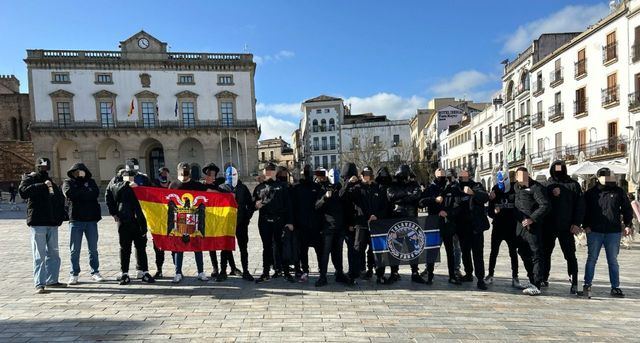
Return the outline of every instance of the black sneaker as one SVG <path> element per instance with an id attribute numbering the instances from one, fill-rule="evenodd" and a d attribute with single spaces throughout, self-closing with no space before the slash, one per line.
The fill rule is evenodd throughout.
<path id="1" fill-rule="evenodd" d="M 129 285 L 131 282 L 131 280 L 128 274 L 123 274 L 120 279 L 119 282 L 120 285 Z"/>
<path id="2" fill-rule="evenodd" d="M 315 286 L 316 287 L 322 287 L 327 285 L 328 283 L 327 277 L 325 276 L 320 276 L 320 278 L 316 281 Z"/>
<path id="3" fill-rule="evenodd" d="M 612 297 L 622 298 L 626 297 L 620 288 L 612 288 L 610 293 Z"/>
<path id="4" fill-rule="evenodd" d="M 272 274 L 271 278 L 275 278 L 274 279 L 282 276 L 282 271 L 278 270 L 277 270 Z"/>
<path id="5" fill-rule="evenodd" d="M 458 278 L 457 276 L 452 276 L 454 277 L 450 277 L 448 281 L 451 284 L 458 285 L 462 285 L 462 283 Z"/>
<path id="6" fill-rule="evenodd" d="M 55 283 L 45 285 L 47 286 L 45 287 L 54 288 L 66 288 L 67 286 L 67 284 L 64 284 L 59 282 L 55 282 Z"/>
<path id="7" fill-rule="evenodd" d="M 144 274 L 141 280 L 142 280 L 142 282 L 150 283 L 154 283 L 155 281 L 154 277 L 153 277 L 147 272 L 148 273 L 144 273 Z"/>
<path id="8" fill-rule="evenodd" d="M 419 273 L 415 272 L 416 273 L 412 273 L 411 280 L 412 282 L 420 284 L 426 284 L 426 281 L 421 277 Z"/>
<path id="9" fill-rule="evenodd" d="M 343 273 L 336 273 L 335 277 L 335 281 L 338 283 L 347 284 L 347 285 L 352 283 L 351 278 L 347 275 Z"/>
<path id="10" fill-rule="evenodd" d="M 462 282 L 472 282 L 474 279 L 472 275 L 470 274 L 466 274 L 460 278 L 458 279 Z"/>
<path id="11" fill-rule="evenodd" d="M 289 273 L 285 273 L 284 276 L 284 278 L 287 282 L 294 283 L 296 282 L 296 279 Z"/>
<path id="12" fill-rule="evenodd" d="M 363 279 L 370 280 L 373 276 L 373 271 L 372 269 L 368 269 L 365 274 L 365 278 Z"/>
<path id="13" fill-rule="evenodd" d="M 227 278 L 227 274 L 225 272 L 222 272 L 216 277 L 215 281 L 218 282 L 222 282 L 226 280 Z"/>
<path id="14" fill-rule="evenodd" d="M 477 282 L 477 288 L 481 290 L 487 290 L 488 288 L 487 284 L 483 281 L 485 280 L 481 280 Z"/>
<path id="15" fill-rule="evenodd" d="M 387 278 L 383 276 L 379 277 L 377 277 L 376 282 L 378 284 L 388 284 L 389 282 Z"/>
<path id="16" fill-rule="evenodd" d="M 394 283 L 400 280 L 400 275 L 397 273 L 391 273 L 388 279 L 388 283 Z"/>
<path id="17" fill-rule="evenodd" d="M 247 271 L 246 271 L 242 273 L 242 279 L 248 281 L 254 281 L 254 277 Z"/>
<path id="18" fill-rule="evenodd" d="M 570 294 L 575 295 L 577 294 L 577 284 L 572 284 L 570 288 Z"/>
<path id="19" fill-rule="evenodd" d="M 548 288 L 549 286 L 549 282 L 547 281 L 542 281 L 540 287 L 543 288 Z"/>
<path id="20" fill-rule="evenodd" d="M 230 275 L 236 276 L 237 275 L 242 275 L 243 273 L 242 271 L 237 268 L 231 268 L 231 270 L 229 274 Z"/>
<path id="21" fill-rule="evenodd" d="M 219 274 L 219 272 L 217 268 L 214 268 L 211 274 L 211 278 L 213 279 L 217 279 L 217 278 Z"/>
<path id="22" fill-rule="evenodd" d="M 255 279 L 255 283 L 261 283 L 270 280 L 270 277 L 268 272 L 265 272 L 267 273 L 263 273 L 258 279 Z"/>
<path id="23" fill-rule="evenodd" d="M 428 285 L 432 285 L 433 283 L 434 274 L 433 272 L 429 272 L 427 275 L 427 277 L 426 284 Z"/>
<path id="24" fill-rule="evenodd" d="M 155 274 L 154 273 L 154 277 L 155 279 L 159 279 L 163 278 L 163 275 L 162 270 L 157 270 Z"/>

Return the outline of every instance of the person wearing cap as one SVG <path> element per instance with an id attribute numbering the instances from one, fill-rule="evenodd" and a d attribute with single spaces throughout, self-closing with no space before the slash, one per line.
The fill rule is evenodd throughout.
<path id="1" fill-rule="evenodd" d="M 158 178 L 154 180 L 153 184 L 157 187 L 164 188 L 168 188 L 171 182 L 170 177 L 170 173 L 169 168 L 165 167 L 162 167 L 158 169 Z"/>
<path id="2" fill-rule="evenodd" d="M 316 181 L 320 188 L 320 194 L 318 199 L 315 204 L 315 208 L 321 216 L 323 244 L 321 262 L 319 266 L 320 272 L 320 276 L 314 286 L 321 287 L 327 285 L 327 271 L 330 256 L 335 270 L 335 282 L 353 285 L 354 281 L 347 275 L 343 272 L 343 250 L 345 230 L 344 219 L 344 209 L 348 207 L 343 197 L 340 196 L 341 183 L 331 184 L 328 179 L 327 172 L 324 168 L 317 168 L 315 172 Z"/>
<path id="3" fill-rule="evenodd" d="M 546 229 L 542 232 L 545 266 L 543 276 L 542 287 L 548 287 L 552 253 L 557 239 L 567 264 L 567 270 L 571 284 L 570 289 L 570 294 L 576 294 L 578 282 L 578 265 L 574 235 L 580 232 L 580 228 L 584 215 L 584 202 L 582 190 L 578 182 L 572 179 L 568 174 L 565 162 L 559 160 L 552 163 L 549 171 L 551 175 L 544 184 L 550 204 L 550 211 L 546 219 Z"/>
<path id="4" fill-rule="evenodd" d="M 585 193 L 585 212 L 583 227 L 587 237 L 587 244 L 588 248 L 584 279 L 583 295 L 590 299 L 592 292 L 592 282 L 594 277 L 596 263 L 603 245 L 605 250 L 607 260 L 611 290 L 610 294 L 614 297 L 624 297 L 624 294 L 620 288 L 619 269 L 617 258 L 619 251 L 622 235 L 627 236 L 632 233 L 633 210 L 630 202 L 623 189 L 616 184 L 615 176 L 609 168 L 602 168 L 597 171 L 597 184 Z M 621 229 L 621 223 L 621 218 L 625 229 Z"/>
<path id="5" fill-rule="evenodd" d="M 136 159 L 128 159 L 125 163 L 125 168 L 119 172 L 115 177 L 111 179 L 106 189 L 105 198 L 109 213 L 117 222 L 120 248 L 120 260 L 121 274 L 118 279 L 120 285 L 130 285 L 129 267 L 131 254 L 131 245 L 135 245 L 136 255 L 136 265 L 139 277 L 143 282 L 152 283 L 156 280 L 148 273 L 148 260 L 146 252 L 147 236 L 147 222 L 133 189 L 138 186 L 150 186 L 149 181 L 145 174 L 140 174 Z"/>
<path id="6" fill-rule="evenodd" d="M 549 211 L 549 204 L 544 186 L 530 178 L 527 168 L 519 167 L 516 171 L 516 184 L 514 185 L 515 195 L 514 203 L 517 223 L 516 228 L 516 234 L 518 238 L 522 257 L 526 262 L 531 264 L 531 272 L 529 276 L 530 283 L 523 291 L 523 293 L 532 296 L 540 295 L 545 263 L 543 253 L 542 233 L 545 217 Z"/>
<path id="7" fill-rule="evenodd" d="M 18 189 L 21 197 L 27 201 L 27 224 L 31 231 L 31 241 L 33 260 L 33 272 L 35 291 L 39 294 L 46 293 L 45 287 L 65 287 L 66 285 L 59 282 L 60 261 L 58 241 L 58 228 L 65 219 L 65 202 L 63 193 L 57 185 L 50 179 L 49 172 L 52 162 L 47 158 L 41 157 L 36 160 L 36 171 L 23 175 Z"/>
<path id="8" fill-rule="evenodd" d="M 177 167 L 177 180 L 172 181 L 168 189 L 203 191 L 207 191 L 207 187 L 198 181 L 191 178 L 191 165 L 186 162 L 180 162 Z M 175 268 L 175 274 L 172 283 L 180 283 L 183 278 L 183 274 L 182 269 L 184 252 L 172 252 L 172 256 Z M 197 279 L 201 281 L 208 281 L 209 279 L 204 271 L 203 255 L 202 251 L 195 251 L 194 253 L 197 270 Z"/>
<path id="9" fill-rule="evenodd" d="M 312 168 L 309 164 L 303 166 L 303 174 L 298 183 L 293 186 L 291 191 L 294 219 L 294 225 L 300 241 L 299 260 L 301 275 L 300 273 L 299 282 L 307 282 L 309 275 L 309 248 L 313 248 L 316 254 L 318 265 L 321 265 L 322 250 L 323 242 L 321 234 L 322 228 L 322 219 L 318 211 L 315 210 L 315 204 L 321 193 L 320 185 L 314 182 Z"/>
<path id="10" fill-rule="evenodd" d="M 255 187 L 253 194 L 254 208 L 259 211 L 258 227 L 263 246 L 263 271 L 260 277 L 256 279 L 256 283 L 267 281 L 272 277 L 269 274 L 271 266 L 275 269 L 274 277 L 280 276 L 284 267 L 285 277 L 290 282 L 296 281 L 289 273 L 288 266 L 283 266 L 282 261 L 282 244 L 281 235 L 283 229 L 294 231 L 293 218 L 293 213 L 290 195 L 288 191 L 287 184 L 276 179 L 276 165 L 273 163 L 268 163 L 264 169 L 264 174 L 265 180 Z"/>
<path id="11" fill-rule="evenodd" d="M 68 178 L 63 182 L 62 190 L 67 200 L 70 231 L 70 250 L 71 270 L 68 285 L 74 285 L 78 283 L 78 278 L 80 271 L 80 265 L 79 261 L 83 235 L 86 237 L 89 253 L 89 263 L 91 270 L 91 278 L 95 281 L 100 283 L 103 279 L 99 272 L 98 237 L 98 222 L 101 218 L 101 210 L 98 200 L 100 191 L 88 168 L 82 163 L 75 163 L 67 172 Z"/>
<path id="12" fill-rule="evenodd" d="M 220 180 L 216 177 L 219 172 L 219 168 L 216 164 L 212 162 L 203 167 L 202 172 L 205 177 L 203 182 L 207 189 L 215 192 L 219 192 Z M 223 279 L 226 279 L 226 270 L 224 276 L 220 276 L 220 271 L 218 259 L 217 255 L 217 251 L 213 250 L 214 251 L 209 251 L 210 260 L 212 265 L 212 269 L 211 278 L 216 280 L 223 281 Z"/>
<path id="13" fill-rule="evenodd" d="M 162 271 L 165 259 L 165 252 L 157 247 L 154 240 L 153 247 L 155 256 L 156 272 L 154 275 L 155 280 L 163 277 L 163 271 Z M 158 169 L 158 178 L 154 180 L 153 184 L 155 187 L 167 189 L 171 183 L 170 178 L 170 170 L 166 167 L 162 167 Z"/>
<path id="14" fill-rule="evenodd" d="M 354 262 L 359 263 L 353 270 L 362 271 L 365 269 L 365 261 L 368 262 L 366 266 L 365 278 L 372 278 L 375 264 L 372 248 L 371 250 L 370 239 L 369 224 L 373 221 L 386 218 L 388 211 L 388 203 L 386 195 L 381 186 L 374 181 L 374 170 L 369 166 L 365 166 L 361 172 L 361 178 L 353 177 L 349 177 L 347 185 L 347 200 L 353 204 L 354 209 L 354 213 L 347 225 L 355 230 L 354 248 L 358 255 Z M 387 281 L 381 274 L 377 277 L 377 283 L 383 284 Z M 351 275 L 352 278 L 357 276 Z"/>

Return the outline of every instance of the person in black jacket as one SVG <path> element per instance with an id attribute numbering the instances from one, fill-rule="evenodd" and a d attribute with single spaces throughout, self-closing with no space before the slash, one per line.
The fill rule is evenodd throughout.
<path id="1" fill-rule="evenodd" d="M 316 254 L 318 265 L 321 266 L 322 248 L 323 242 L 321 234 L 322 228 L 322 219 L 318 211 L 315 210 L 315 204 L 322 194 L 319 184 L 313 181 L 313 172 L 310 165 L 303 166 L 303 174 L 301 179 L 292 187 L 292 200 L 294 220 L 294 225 L 300 241 L 299 261 L 301 270 L 300 281 L 305 283 L 308 279 L 309 271 L 309 261 L 308 256 L 309 248 L 313 248 Z"/>
<path id="2" fill-rule="evenodd" d="M 324 286 L 328 283 L 327 278 L 327 269 L 330 256 L 335 270 L 335 281 L 341 283 L 352 285 L 354 281 L 345 274 L 343 270 L 343 246 L 345 233 L 344 210 L 347 205 L 343 196 L 340 195 L 341 186 L 339 182 L 335 184 L 331 184 L 328 179 L 326 169 L 320 168 L 315 171 L 316 180 L 320 187 L 320 198 L 316 201 L 315 208 L 321 214 L 323 247 L 321 262 L 319 266 L 320 272 L 320 276 L 315 285 L 318 287 Z"/>
<path id="3" fill-rule="evenodd" d="M 153 278 L 158 279 L 163 277 L 163 273 L 162 270 L 165 259 L 165 251 L 161 250 L 156 246 L 155 241 L 153 241 L 153 247 L 155 255 L 156 272 Z M 161 167 L 158 171 L 158 178 L 152 183 L 154 187 L 163 188 L 167 189 L 171 182 L 169 169 L 166 167 Z"/>
<path id="4" fill-rule="evenodd" d="M 126 285 L 130 284 L 131 280 L 128 274 L 131 252 L 131 245 L 134 244 L 136 251 L 137 270 L 143 274 L 141 278 L 143 282 L 153 283 L 156 280 L 148 273 L 148 263 L 146 251 L 147 237 L 147 223 L 139 203 L 134 193 L 132 188 L 139 186 L 149 186 L 148 179 L 145 175 L 139 173 L 135 159 L 128 159 L 125 163 L 125 168 L 112 179 L 106 189 L 105 198 L 109 212 L 116 222 L 118 227 L 120 250 L 121 275 L 119 278 L 120 285 Z"/>
<path id="5" fill-rule="evenodd" d="M 248 266 L 248 227 L 254 212 L 254 204 L 251 193 L 245 184 L 237 178 L 237 170 L 230 165 L 225 172 L 226 178 L 225 185 L 231 188 L 234 194 L 238 206 L 237 213 L 236 236 L 240 253 L 242 268 L 242 278 L 247 281 L 254 281 L 254 277 L 250 274 Z M 233 259 L 233 254 L 229 252 L 230 257 L 229 260 L 233 275 L 237 272 L 235 266 L 235 261 L 232 265 Z M 222 257 L 222 271 L 226 271 L 226 259 L 224 255 Z"/>
<path id="6" fill-rule="evenodd" d="M 426 207 L 429 216 L 440 216 L 440 231 L 447 257 L 447 263 L 449 279 L 449 283 L 458 285 L 462 284 L 455 272 L 454 240 L 455 234 L 455 224 L 448 217 L 453 207 L 453 192 L 449 187 L 449 183 L 444 170 L 439 167 L 434 173 L 435 178 L 431 184 L 424 190 L 419 204 L 422 208 Z M 432 282 L 434 268 L 434 264 L 428 263 L 426 267 L 427 283 Z"/>
<path id="7" fill-rule="evenodd" d="M 519 279 L 518 243 L 516 237 L 516 224 L 517 224 L 515 212 L 515 192 L 513 187 L 511 187 L 507 172 L 499 171 L 497 175 L 497 184 L 493 186 L 489 196 L 488 215 L 493 219 L 491 237 L 491 248 L 489 264 L 489 271 L 485 281 L 489 284 L 493 283 L 494 273 L 500 246 L 504 240 L 507 244 L 510 258 L 512 274 L 512 287 L 520 289 L 524 289 Z M 526 270 L 530 270 L 530 261 L 525 259 Z"/>
<path id="8" fill-rule="evenodd" d="M 40 157 L 36 163 L 36 171 L 22 176 L 19 191 L 21 198 L 27 200 L 27 224 L 31 230 L 31 243 L 33 256 L 34 278 L 34 284 L 37 294 L 45 293 L 45 287 L 64 287 L 65 285 L 59 282 L 60 261 L 58 241 L 58 228 L 65 219 L 64 197 L 60 189 L 51 179 L 48 173 L 52 165 L 48 158 Z"/>
<path id="9" fill-rule="evenodd" d="M 351 187 L 352 187 L 358 182 L 358 170 L 355 163 L 347 162 L 344 165 L 340 176 L 343 182 L 342 182 L 339 196 L 343 199 L 345 206 L 343 213 L 343 222 L 346 227 L 345 234 L 345 242 L 347 246 L 348 276 L 354 281 L 361 276 L 361 272 L 364 272 L 360 268 L 365 266 L 361 259 L 365 259 L 365 255 L 358 252 L 355 242 L 356 238 L 356 227 L 352 224 L 355 211 L 353 202 L 349 200 L 348 193 Z"/>
<path id="10" fill-rule="evenodd" d="M 394 176 L 394 180 L 387 189 L 387 196 L 389 203 L 392 207 L 390 218 L 414 217 L 418 217 L 418 207 L 422 192 L 420 186 L 415 180 L 411 180 L 410 177 L 412 174 L 410 167 L 404 164 L 399 167 Z M 424 284 L 428 282 L 421 277 L 417 264 L 411 264 L 411 270 L 412 274 L 411 278 L 412 282 Z M 400 279 L 399 270 L 399 266 L 391 266 L 391 273 L 388 280 L 393 283 Z"/>
<path id="11" fill-rule="evenodd" d="M 375 266 L 373 252 L 371 248 L 370 239 L 369 223 L 376 220 L 384 219 L 388 213 L 388 203 L 386 195 L 380 185 L 373 181 L 374 175 L 373 169 L 366 165 L 361 172 L 361 180 L 351 178 L 349 179 L 347 196 L 349 201 L 353 204 L 354 210 L 354 214 L 351 218 L 349 226 L 355 228 L 355 232 L 354 249 L 359 255 L 356 261 L 359 263 L 356 270 L 363 270 L 365 259 L 368 263 L 365 278 L 370 278 L 373 274 L 373 270 Z M 377 275 L 377 283 L 382 284 L 387 282 L 383 275 Z M 368 250 L 365 249 L 369 246 Z"/>
<path id="12" fill-rule="evenodd" d="M 580 228 L 584 215 L 584 201 L 581 187 L 578 182 L 569 177 L 565 163 L 561 161 L 554 161 L 550 168 L 550 177 L 545 184 L 550 205 L 550 211 L 546 219 L 546 228 L 542 233 L 544 251 L 545 267 L 543 276 L 542 287 L 547 287 L 551 266 L 551 259 L 556 239 L 558 240 L 565 259 L 567 263 L 568 274 L 571 281 L 570 294 L 577 294 L 578 272 L 578 266 L 574 235 L 580 232 Z"/>
<path id="13" fill-rule="evenodd" d="M 282 238 L 283 229 L 294 231 L 292 207 L 287 184 L 283 182 L 276 180 L 276 165 L 272 163 L 268 163 L 264 169 L 265 180 L 255 187 L 253 194 L 253 198 L 255 209 L 259 211 L 259 215 L 258 226 L 263 246 L 263 274 L 255 281 L 257 283 L 269 280 L 272 277 L 268 274 L 272 265 L 275 271 L 274 276 L 280 276 L 284 267 L 285 277 L 288 281 L 294 281 L 293 277 L 289 273 L 288 266 L 283 266 L 282 259 Z"/>
<path id="14" fill-rule="evenodd" d="M 104 281 L 99 272 L 98 237 L 98 228 L 97 224 L 101 217 L 101 210 L 98 200 L 100 191 L 88 168 L 82 163 L 75 163 L 67 172 L 68 179 L 63 182 L 62 190 L 67 200 L 68 208 L 68 214 L 70 225 L 70 251 L 71 269 L 68 285 L 74 285 L 78 283 L 78 276 L 80 272 L 80 265 L 79 261 L 83 235 L 86 237 L 89 253 L 89 261 L 92 279 L 97 282 Z"/>
<path id="15" fill-rule="evenodd" d="M 617 260 L 622 235 L 627 236 L 632 233 L 633 210 L 626 194 L 616 183 L 614 174 L 607 168 L 601 168 L 597 173 L 598 183 L 585 193 L 585 202 L 586 206 L 583 226 L 587 236 L 588 255 L 585 267 L 584 284 L 583 292 L 585 297 L 591 298 L 591 287 L 595 271 L 595 266 L 601 249 L 604 245 L 609 271 L 609 277 L 611 285 L 611 297 L 625 297 L 620 287 L 619 274 L 619 266 Z M 621 219 L 625 229 L 622 230 Z"/>
<path id="16" fill-rule="evenodd" d="M 515 213 L 517 222 L 516 229 L 516 233 L 521 245 L 523 259 L 529 260 L 532 267 L 530 278 L 530 284 L 527 288 L 523 290 L 524 294 L 535 296 L 542 294 L 540 289 L 544 272 L 544 268 L 545 264 L 543 254 L 542 238 L 541 236 L 545 218 L 549 211 L 549 204 L 544 186 L 530 178 L 527 168 L 521 167 L 516 170 L 515 198 L 514 205 L 516 209 Z"/>

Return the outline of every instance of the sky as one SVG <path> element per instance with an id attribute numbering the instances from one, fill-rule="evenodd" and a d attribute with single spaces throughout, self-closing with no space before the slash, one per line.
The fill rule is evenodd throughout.
<path id="1" fill-rule="evenodd" d="M 312 1 L 249 0 L 239 1 L 65 1 L 24 1 L 0 0 L 0 74 L 16 74 L 25 93 L 28 89 L 25 63 L 26 49 L 118 50 L 118 43 L 142 29 L 168 44 L 170 51 L 191 52 L 253 52 L 257 67 L 255 80 L 258 122 L 262 130 L 261 139 L 281 136 L 288 141 L 300 118 L 300 105 L 304 100 L 323 94 L 340 97 L 352 106 L 352 113 L 371 112 L 394 119 L 409 118 L 431 98 L 444 96 L 487 102 L 500 88 L 501 60 L 513 58 L 543 32 L 581 31 L 608 13 L 608 0 L 462 1 L 458 0 L 436 1 L 344 1 L 334 0 Z"/>

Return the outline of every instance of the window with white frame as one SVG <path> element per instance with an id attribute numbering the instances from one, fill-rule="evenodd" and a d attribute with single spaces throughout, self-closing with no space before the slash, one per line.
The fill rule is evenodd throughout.
<path id="1" fill-rule="evenodd" d="M 71 106 L 70 102 L 62 101 L 56 103 L 57 111 L 57 117 L 58 125 L 67 127 L 66 126 L 70 124 L 71 124 Z"/>
<path id="2" fill-rule="evenodd" d="M 234 123 L 234 109 L 233 102 L 229 101 L 222 101 L 220 105 L 221 109 L 221 122 L 222 126 L 232 126 Z"/>
<path id="3" fill-rule="evenodd" d="M 178 84 L 187 85 L 191 85 L 195 84 L 194 79 L 194 75 L 192 74 L 179 74 L 178 77 Z"/>
<path id="4" fill-rule="evenodd" d="M 99 104 L 100 110 L 100 114 L 101 126 L 104 128 L 114 127 L 114 121 L 112 113 L 113 113 L 113 103 L 111 102 L 100 102 Z"/>
<path id="5" fill-rule="evenodd" d="M 234 84 L 233 79 L 233 75 L 218 75 L 218 85 L 232 85 Z"/>
<path id="6" fill-rule="evenodd" d="M 100 84 L 112 84 L 113 82 L 111 73 L 96 73 L 96 76 L 95 83 Z"/>
<path id="7" fill-rule="evenodd" d="M 156 114 L 155 103 L 153 102 L 144 101 L 141 103 L 142 115 L 143 127 L 148 128 L 152 128 L 156 126 Z"/>
<path id="8" fill-rule="evenodd" d="M 56 72 L 52 73 L 52 83 L 70 83 L 70 77 L 68 72 Z"/>
<path id="9" fill-rule="evenodd" d="M 195 125 L 195 106 L 193 102 L 189 101 L 184 101 L 181 103 L 182 123 L 184 127 L 194 127 Z"/>

